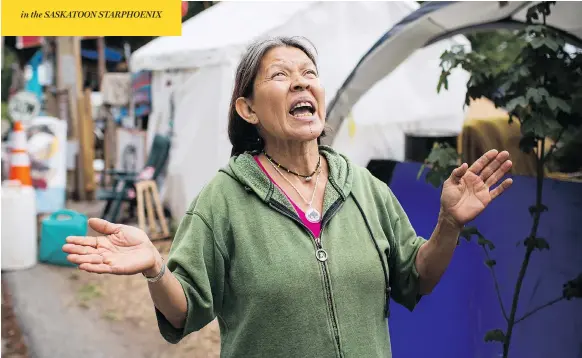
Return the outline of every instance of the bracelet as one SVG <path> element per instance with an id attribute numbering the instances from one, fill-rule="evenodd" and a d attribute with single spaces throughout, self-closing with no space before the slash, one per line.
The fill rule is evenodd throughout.
<path id="1" fill-rule="evenodd" d="M 149 283 L 154 283 L 160 280 L 163 276 L 165 272 L 166 268 L 163 258 L 162 259 L 162 267 L 159 273 L 154 277 L 147 277 L 142 271 L 142 274 L 146 279 Z"/>

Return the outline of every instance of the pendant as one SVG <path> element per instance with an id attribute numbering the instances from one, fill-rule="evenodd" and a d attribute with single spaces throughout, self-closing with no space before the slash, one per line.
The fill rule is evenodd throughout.
<path id="1" fill-rule="evenodd" d="M 325 262 L 327 260 L 328 256 L 327 252 L 322 248 L 316 251 L 316 256 L 317 260 L 321 262 Z"/>
<path id="2" fill-rule="evenodd" d="M 313 177 L 309 176 L 304 178 L 306 182 L 309 182 L 313 179 L 311 178 Z"/>
<path id="3" fill-rule="evenodd" d="M 312 223 L 319 223 L 321 219 L 321 216 L 319 212 L 315 209 L 311 207 L 309 207 L 305 214 L 308 221 Z"/>

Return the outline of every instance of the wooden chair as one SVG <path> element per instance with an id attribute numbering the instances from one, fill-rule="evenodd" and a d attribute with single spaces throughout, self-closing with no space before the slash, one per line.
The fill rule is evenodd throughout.
<path id="1" fill-rule="evenodd" d="M 141 229 L 148 234 L 151 240 L 156 240 L 169 238 L 170 234 L 164 212 L 162 204 L 160 200 L 157 185 L 154 180 L 146 180 L 135 183 L 137 195 L 137 204 L 138 224 Z M 158 230 L 158 226 L 156 220 L 156 214 L 157 214 L 161 231 Z M 149 226 L 149 230 L 146 229 L 146 211 L 147 213 L 147 219 Z"/>

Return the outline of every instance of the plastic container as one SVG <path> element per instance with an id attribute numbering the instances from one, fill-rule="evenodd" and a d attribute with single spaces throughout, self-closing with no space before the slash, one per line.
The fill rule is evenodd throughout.
<path id="1" fill-rule="evenodd" d="M 8 180 L 2 184 L 1 207 L 2 211 L 1 240 L 1 270 L 18 270 L 30 268 L 37 264 L 37 254 L 38 246 L 37 242 L 36 195 L 33 187 L 27 186 L 22 186 L 20 181 Z"/>
<path id="2" fill-rule="evenodd" d="M 87 217 L 83 214 L 70 210 L 59 210 L 43 220 L 42 223 L 39 256 L 40 261 L 47 263 L 64 266 L 75 266 L 66 259 L 68 254 L 62 251 L 62 248 L 65 243 L 68 236 L 86 236 L 87 232 Z"/>

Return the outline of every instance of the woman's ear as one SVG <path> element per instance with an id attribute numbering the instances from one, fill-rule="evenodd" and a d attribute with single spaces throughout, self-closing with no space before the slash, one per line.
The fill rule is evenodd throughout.
<path id="1" fill-rule="evenodd" d="M 258 123 L 258 119 L 256 115 L 252 109 L 248 99 L 247 99 L 243 97 L 238 97 L 235 103 L 235 106 L 236 110 L 240 117 L 241 117 L 246 121 L 249 123 L 253 124 L 257 124 Z"/>

